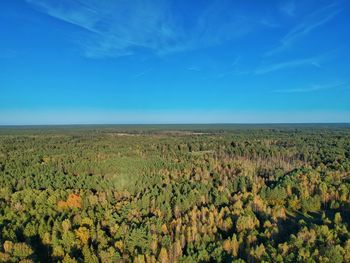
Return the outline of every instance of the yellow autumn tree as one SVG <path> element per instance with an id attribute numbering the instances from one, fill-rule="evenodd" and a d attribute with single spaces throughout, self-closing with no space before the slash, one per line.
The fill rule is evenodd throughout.
<path id="1" fill-rule="evenodd" d="M 232 255 L 236 257 L 238 255 L 239 247 L 239 243 L 235 234 L 233 234 L 231 242 Z"/>
<path id="2" fill-rule="evenodd" d="M 6 240 L 3 245 L 4 249 L 5 252 L 7 253 L 11 253 L 11 252 L 13 248 L 13 242 L 8 240 Z"/>
<path id="3" fill-rule="evenodd" d="M 90 230 L 85 227 L 79 227 L 75 232 L 77 237 L 81 242 L 83 245 L 87 244 L 90 237 L 89 231 Z"/>
<path id="4" fill-rule="evenodd" d="M 222 247 L 223 245 L 223 249 L 228 253 L 231 253 L 231 241 L 227 239 L 227 240 L 224 241 Z"/>
<path id="5" fill-rule="evenodd" d="M 162 247 L 158 257 L 159 262 L 162 263 L 167 263 L 169 262 L 169 258 L 168 253 L 166 249 L 167 248 Z"/>

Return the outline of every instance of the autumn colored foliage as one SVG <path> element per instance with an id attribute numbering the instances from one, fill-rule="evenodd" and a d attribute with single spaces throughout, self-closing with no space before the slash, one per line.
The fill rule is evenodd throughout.
<path id="1" fill-rule="evenodd" d="M 142 263 L 175 262 L 330 262 L 338 263 L 350 261 L 350 127 L 345 125 L 239 126 L 209 126 L 205 126 L 85 127 L 32 128 L 28 129 L 0 129 L 0 262 L 138 262 Z"/>
<path id="2" fill-rule="evenodd" d="M 66 201 L 64 201 L 60 200 L 57 205 L 59 209 L 74 208 L 81 208 L 81 197 L 79 195 L 75 194 L 69 194 L 69 195 Z"/>

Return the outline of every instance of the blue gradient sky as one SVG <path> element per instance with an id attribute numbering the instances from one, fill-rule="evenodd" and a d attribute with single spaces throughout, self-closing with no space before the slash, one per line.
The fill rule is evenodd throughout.
<path id="1" fill-rule="evenodd" d="M 141 0 L 6 0 L 0 2 L 0 124 L 127 123 L 148 123 L 275 122 L 350 122 L 350 1 L 295 0 L 279 1 L 180 0 L 176 1 L 164 0 L 145 1 Z"/>

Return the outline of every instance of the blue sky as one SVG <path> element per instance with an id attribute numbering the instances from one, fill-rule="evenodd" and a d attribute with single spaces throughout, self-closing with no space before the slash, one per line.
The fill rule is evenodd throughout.
<path id="1" fill-rule="evenodd" d="M 0 124 L 56 124 L 87 123 L 189 123 L 236 122 L 240 123 L 279 122 L 350 122 L 350 1 L 307 0 L 268 1 L 200 0 L 132 0 L 0 0 Z"/>

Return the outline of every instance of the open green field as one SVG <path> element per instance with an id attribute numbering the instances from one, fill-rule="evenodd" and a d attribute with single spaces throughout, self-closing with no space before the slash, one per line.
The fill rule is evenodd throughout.
<path id="1" fill-rule="evenodd" d="M 218 125 L 87 125 L 65 126 L 0 126 L 0 262 L 233 262 L 350 262 L 350 198 L 350 124 L 290 124 L 238 125 L 222 124 Z"/>

